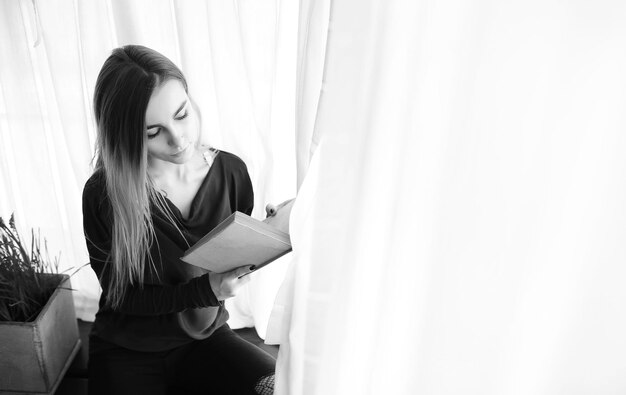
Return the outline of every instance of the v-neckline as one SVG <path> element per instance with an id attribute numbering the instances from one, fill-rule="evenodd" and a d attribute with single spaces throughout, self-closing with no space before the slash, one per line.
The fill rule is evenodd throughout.
<path id="1" fill-rule="evenodd" d="M 217 163 L 217 159 L 221 157 L 219 150 L 213 159 L 213 161 L 210 166 L 207 173 L 203 179 L 194 196 L 191 201 L 189 208 L 189 212 L 187 218 L 183 216 L 181 211 L 178 206 L 171 201 L 167 196 L 164 196 L 169 205 L 174 208 L 177 214 L 178 220 L 184 223 L 188 223 L 193 217 L 194 211 L 201 192 L 205 186 L 213 170 Z"/>

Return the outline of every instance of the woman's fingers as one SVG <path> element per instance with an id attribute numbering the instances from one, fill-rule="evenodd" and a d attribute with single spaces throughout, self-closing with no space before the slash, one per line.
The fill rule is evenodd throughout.
<path id="1" fill-rule="evenodd" d="M 244 266 L 237 268 L 233 270 L 234 276 L 235 278 L 239 279 L 243 276 L 250 273 L 256 269 L 254 265 L 250 266 Z"/>
<path id="2" fill-rule="evenodd" d="M 255 270 L 255 266 L 243 266 L 224 273 L 211 273 L 209 277 L 211 287 L 218 300 L 223 300 L 235 296 L 240 287 L 250 281 L 250 276 L 245 276 Z"/>
<path id="3" fill-rule="evenodd" d="M 265 209 L 266 211 L 267 217 L 270 217 L 275 215 L 277 211 L 277 207 L 275 205 L 271 204 L 267 204 Z"/>
<path id="4" fill-rule="evenodd" d="M 279 210 L 288 205 L 294 201 L 294 199 L 293 198 L 283 202 L 278 205 L 268 204 L 266 206 L 266 211 L 267 217 L 271 217 L 275 215 Z"/>

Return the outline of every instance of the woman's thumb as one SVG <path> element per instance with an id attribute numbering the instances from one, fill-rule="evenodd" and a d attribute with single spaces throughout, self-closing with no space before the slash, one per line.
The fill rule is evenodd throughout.
<path id="1" fill-rule="evenodd" d="M 253 265 L 251 266 L 243 266 L 236 269 L 235 270 L 236 277 L 239 278 L 255 270 L 257 268 Z"/>

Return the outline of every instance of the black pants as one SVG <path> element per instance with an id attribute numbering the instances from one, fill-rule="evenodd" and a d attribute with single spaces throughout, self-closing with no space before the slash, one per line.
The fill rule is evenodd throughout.
<path id="1" fill-rule="evenodd" d="M 199 340 L 173 350 L 160 352 L 138 352 L 115 346 L 108 343 L 103 347 L 103 341 L 93 336 L 90 342 L 101 342 L 89 356 L 89 395 L 132 395 L 149 394 L 154 395 L 177 394 L 255 394 L 254 387 L 260 378 L 275 373 L 275 359 L 269 354 L 241 338 L 225 324 L 207 339 Z"/>

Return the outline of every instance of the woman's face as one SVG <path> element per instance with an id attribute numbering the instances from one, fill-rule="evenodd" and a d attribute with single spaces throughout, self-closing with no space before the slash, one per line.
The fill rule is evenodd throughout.
<path id="1" fill-rule="evenodd" d="M 145 115 L 148 154 L 151 160 L 156 159 L 177 164 L 185 163 L 193 155 L 199 132 L 199 126 L 189 98 L 180 80 L 171 79 L 155 88 L 150 98 Z"/>

